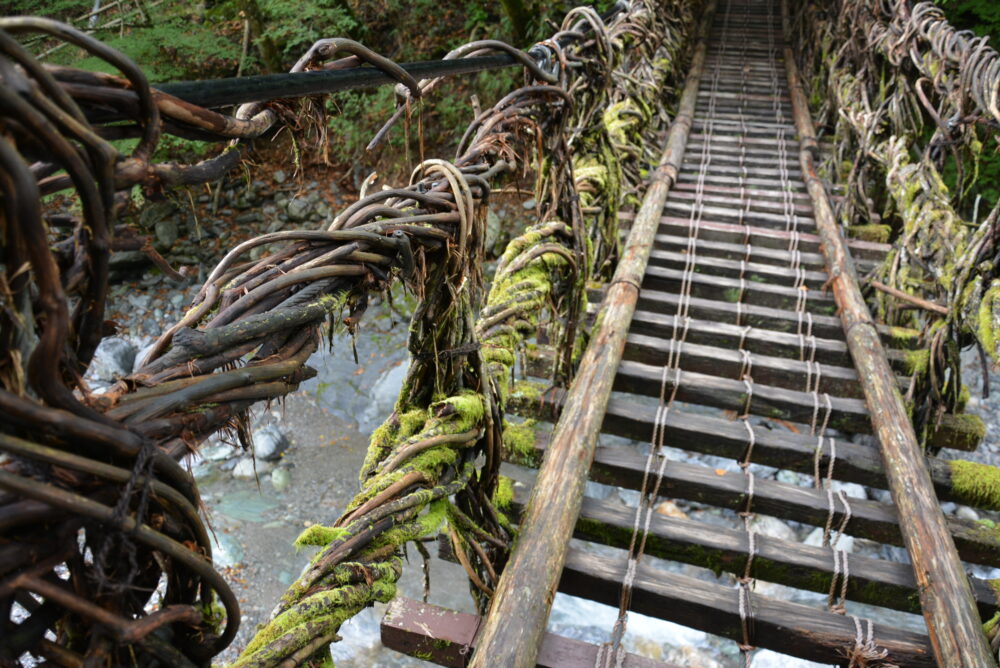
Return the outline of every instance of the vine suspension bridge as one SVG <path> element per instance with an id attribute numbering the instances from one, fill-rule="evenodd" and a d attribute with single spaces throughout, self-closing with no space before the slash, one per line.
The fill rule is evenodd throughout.
<path id="1" fill-rule="evenodd" d="M 392 649 L 448 666 L 668 666 L 624 650 L 630 610 L 728 638 L 749 667 L 758 648 L 844 666 L 996 666 L 998 584 L 969 574 L 968 564 L 1000 568 L 1000 530 L 988 523 L 942 514 L 941 501 L 1000 511 L 1000 472 L 988 465 L 942 458 L 940 449 L 975 451 L 983 424 L 964 412 L 958 349 L 976 344 L 984 360 L 1000 360 L 1000 224 L 997 213 L 969 222 L 938 174 L 947 158 L 963 166 L 1000 127 L 1000 56 L 982 41 L 952 29 L 933 5 L 906 1 L 789 4 L 778 0 L 632 1 L 603 14 L 577 7 L 552 37 L 524 53 L 495 41 L 471 42 L 437 63 L 398 65 L 347 39 L 319 41 L 286 76 L 260 77 L 219 94 L 218 81 L 151 87 L 136 64 L 82 31 L 44 18 L 0 18 L 0 270 L 0 665 L 207 665 L 233 642 L 240 620 L 238 601 L 215 568 L 196 482 L 180 462 L 213 433 L 226 429 L 248 446 L 248 410 L 294 391 L 307 378 L 323 327 L 355 329 L 371 300 L 400 282 L 418 298 L 408 334 L 411 363 L 394 411 L 372 435 L 358 494 L 340 517 L 320 517 L 296 541 L 319 549 L 233 666 L 324 665 L 344 622 L 376 601 L 387 602 L 381 640 Z M 399 111 L 371 143 L 376 146 L 446 76 L 511 65 L 525 68 L 525 84 L 473 119 L 452 160 L 423 159 L 407 184 L 366 193 L 320 228 L 273 232 L 238 245 L 211 271 L 185 317 L 163 333 L 136 371 L 97 396 L 82 377 L 103 335 L 111 251 L 140 250 L 173 273 L 142 236 L 116 222 L 134 185 L 153 192 L 217 180 L 236 166 L 249 143 L 304 109 L 291 98 L 396 81 Z M 425 555 L 430 542 L 465 569 L 480 614 L 461 613 L 396 595 L 407 545 Z M 485 222 L 494 187 L 533 177 L 538 222 L 517 231 L 488 277 Z M 556 591 L 618 607 L 619 615 L 600 646 L 545 631 Z M 15 37 L 35 32 L 106 59 L 121 77 L 42 64 Z M 196 166 L 156 162 L 151 158 L 161 133 L 231 142 L 228 149 Z M 818 541 L 799 542 L 760 530 L 765 516 L 817 527 Z M 853 538 L 905 548 L 908 563 L 852 553 Z M 584 495 L 588 480 L 639 493 L 634 506 Z M 48 214 L 42 197 L 72 189 L 80 201 L 78 214 Z M 920 631 L 870 619 L 877 607 L 923 616 Z M 668 499 L 690 504 L 702 519 L 661 510 Z M 797 589 L 822 594 L 826 605 L 795 603 Z M 882 492 L 849 497 L 844 482 Z M 139 138 L 129 156 L 109 142 Z M 511 465 L 531 484 L 511 485 Z M 230 117 L 219 100 L 242 103 Z"/>

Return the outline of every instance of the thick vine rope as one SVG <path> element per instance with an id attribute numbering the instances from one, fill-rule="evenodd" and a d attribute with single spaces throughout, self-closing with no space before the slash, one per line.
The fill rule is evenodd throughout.
<path id="1" fill-rule="evenodd" d="M 806 64 L 802 71 L 813 73 L 813 102 L 834 138 L 834 152 L 827 164 L 829 179 L 847 186 L 839 214 L 847 232 L 870 240 L 892 241 L 894 247 L 872 277 L 872 298 L 882 319 L 890 324 L 922 329 L 929 354 L 913 354 L 913 379 L 907 395 L 918 425 L 931 426 L 942 411 L 960 409 L 963 401 L 958 351 L 973 342 L 996 362 L 1000 362 L 1000 208 L 986 213 L 974 187 L 984 146 L 995 146 L 999 127 L 1000 55 L 982 40 L 949 25 L 940 9 L 927 2 L 891 0 L 874 3 L 844 0 L 837 3 L 808 3 L 800 8 L 795 34 L 801 38 L 798 50 Z M 950 174 L 953 186 L 947 187 L 942 174 Z"/>
<path id="2" fill-rule="evenodd" d="M 138 67 L 110 48 L 61 24 L 39 19 L 0 19 L 0 56 L 21 66 L 0 68 L 0 114 L 14 133 L 0 141 L 3 237 L 0 390 L 0 507 L 5 535 L 0 550 L 0 604 L 7 618 L 15 601 L 29 617 L 4 637 L 4 650 L 80 663 L 108 656 L 113 663 L 155 660 L 179 667 L 207 662 L 230 642 L 240 621 L 237 601 L 213 567 L 194 480 L 176 462 L 218 429 L 233 429 L 246 440 L 246 412 L 254 403 L 285 395 L 314 372 L 305 364 L 319 345 L 318 326 L 345 313 L 349 328 L 363 315 L 370 297 L 402 279 L 420 298 L 410 329 L 412 364 L 394 413 L 374 435 L 362 477 L 363 490 L 331 526 L 317 525 L 298 540 L 322 548 L 237 663 L 241 665 L 301 664 L 322 656 L 342 622 L 373 601 L 391 598 L 401 570 L 402 546 L 445 530 L 484 603 L 502 567 L 512 531 L 499 506 L 509 494 L 497 476 L 505 430 L 503 416 L 519 348 L 543 324 L 565 352 L 557 377 L 571 376 L 588 278 L 608 274 L 616 258 L 621 193 L 634 194 L 649 163 L 642 135 L 667 117 L 662 96 L 668 77 L 676 76 L 691 19 L 690 6 L 632 2 L 606 24 L 590 9 L 571 12 L 561 30 L 531 53 L 549 53 L 550 70 L 521 53 L 530 80 L 472 123 L 455 161 L 425 160 L 406 186 L 369 194 L 343 211 L 326 229 L 277 231 L 239 245 L 212 271 L 185 317 L 162 335 L 138 371 L 98 398 L 79 379 L 101 338 L 109 249 L 142 249 L 169 272 L 147 241 L 113 230 L 116 195 L 137 184 L 154 189 L 214 180 L 238 163 L 242 143 L 199 165 L 158 164 L 149 159 L 162 131 L 188 137 L 241 140 L 258 136 L 282 116 L 280 105 L 248 105 L 229 118 L 151 90 Z M 484 219 L 492 182 L 534 169 L 540 222 L 518 237 L 504 256 L 488 297 L 482 272 Z M 91 51 L 121 70 L 123 78 L 65 68 L 43 68 L 4 31 L 43 31 Z M 323 40 L 295 66 L 312 69 L 344 49 L 393 73 L 393 64 L 346 40 Z M 44 221 L 38 203 L 42 195 L 74 187 L 83 202 L 82 216 Z M 139 136 L 134 153 L 121 156 L 107 139 Z M 461 57 L 504 46 L 479 42 L 451 55 Z M 434 84 L 400 79 L 412 96 L 428 92 Z M 59 230 L 51 247 L 45 223 Z M 162 600 L 151 594 L 166 577 Z M 103 124 L 90 125 L 96 108 Z"/>

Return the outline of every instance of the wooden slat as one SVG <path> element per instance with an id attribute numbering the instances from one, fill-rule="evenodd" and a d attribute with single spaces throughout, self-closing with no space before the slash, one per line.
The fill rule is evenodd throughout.
<path id="1" fill-rule="evenodd" d="M 678 498 L 740 512 L 747 506 L 747 482 L 745 474 L 672 460 L 666 465 L 661 485 L 661 495 L 666 498 Z M 820 527 L 825 526 L 830 517 L 830 498 L 825 490 L 798 486 L 760 477 L 755 479 L 752 512 Z M 896 506 L 867 499 L 848 498 L 850 517 L 846 534 L 896 546 L 903 545 Z M 633 489 L 641 489 L 647 458 L 634 448 L 620 446 L 602 448 L 590 476 L 595 481 Z M 947 526 L 963 559 L 973 563 L 1000 566 L 1000 534 L 995 531 L 981 531 L 984 527 L 975 522 L 955 517 L 947 517 Z M 833 526 L 837 528 L 845 515 L 845 509 L 838 497 L 834 496 Z M 737 425 L 744 433 L 744 450 L 746 442 L 745 427 Z"/>
<path id="2" fill-rule="evenodd" d="M 708 240 L 700 236 L 695 242 L 696 251 L 699 256 L 703 255 L 724 258 L 738 261 L 745 258 L 749 252 L 750 261 L 787 267 L 791 265 L 794 254 L 786 249 L 777 249 L 751 245 L 740 243 Z M 657 247 L 686 249 L 690 238 L 678 235 L 660 234 L 656 238 Z M 821 254 L 799 251 L 799 263 L 805 268 L 824 272 L 824 262 Z M 864 264 L 871 269 L 875 266 L 875 262 L 868 262 Z"/>
<path id="3" fill-rule="evenodd" d="M 384 614 L 381 624 L 381 639 L 384 646 L 404 654 L 453 668 L 464 668 L 471 657 L 470 649 L 476 646 L 476 634 L 482 621 L 480 616 L 456 611 L 399 596 L 392 601 Z M 582 641 L 551 633 L 544 633 L 536 662 L 536 666 L 548 668 L 592 668 L 596 663 L 598 646 Z M 623 666 L 630 668 L 680 668 L 675 665 L 661 662 L 627 652 Z"/>
<path id="4" fill-rule="evenodd" d="M 696 297 L 691 297 L 689 303 L 689 314 L 692 318 L 735 325 L 738 313 L 742 314 L 740 322 L 762 330 L 795 334 L 795 341 L 788 340 L 789 348 L 783 353 L 766 353 L 798 359 L 800 355 L 797 333 L 799 325 L 798 314 L 793 311 L 753 305 L 743 305 L 738 312 L 734 303 Z M 669 338 L 672 325 L 672 314 L 676 312 L 679 301 L 679 295 L 653 290 L 644 290 L 640 296 L 642 321 L 637 323 L 638 331 Z M 891 365 L 900 373 L 907 373 L 915 357 L 902 350 L 917 347 L 917 331 L 900 328 L 879 327 L 879 331 L 886 344 L 898 349 L 888 350 Z M 812 332 L 814 336 L 834 342 L 843 342 L 843 331 L 835 317 L 814 314 L 812 318 Z M 841 348 L 831 347 L 828 353 L 837 361 L 830 362 L 850 367 L 850 358 L 845 345 Z M 807 321 L 803 319 L 803 332 L 807 332 Z M 592 291 L 593 295 L 599 300 L 600 291 Z"/>
<path id="5" fill-rule="evenodd" d="M 662 422 L 665 443 L 692 452 L 738 460 L 744 457 L 748 440 L 746 428 L 741 422 L 687 411 L 682 408 L 674 408 Z M 751 462 L 812 475 L 816 468 L 817 437 L 757 424 L 752 426 L 756 437 Z M 884 489 L 887 484 L 880 456 L 875 448 L 838 439 L 831 446 L 831 438 L 823 441 L 819 456 L 819 470 L 824 476 L 833 458 L 833 479 Z M 602 426 L 603 433 L 649 442 L 653 433 L 657 410 L 655 406 L 638 403 L 627 397 L 613 397 L 609 403 Z M 548 392 L 544 404 L 533 398 L 542 395 L 544 387 L 526 382 L 518 386 L 528 391 L 514 391 L 509 410 L 517 415 L 552 421 L 561 411 L 563 392 L 557 389 Z M 946 460 L 928 456 L 927 461 L 939 498 L 968 505 L 1000 510 L 996 505 L 985 504 L 983 498 L 953 486 L 950 465 Z M 616 462 L 626 452 L 600 446 L 590 473 L 594 479 L 611 482 L 617 479 Z M 540 461 L 544 440 L 539 438 L 535 461 Z M 965 529 L 972 530 L 980 525 L 968 524 Z"/>
<path id="6" fill-rule="evenodd" d="M 740 176 L 746 172 L 746 176 L 779 178 L 781 174 L 780 170 L 774 165 L 776 161 L 772 161 L 769 166 L 747 164 L 745 169 L 731 164 L 713 159 L 709 167 L 709 173 Z M 798 179 L 801 175 L 798 167 L 787 169 L 787 173 L 790 178 Z M 685 165 L 696 169 L 700 168 L 701 160 L 692 158 Z M 804 212 L 800 215 L 811 219 L 811 212 Z"/>
<path id="7" fill-rule="evenodd" d="M 787 249 L 790 245 L 791 234 L 783 229 L 773 229 L 750 226 L 749 227 L 720 221 L 702 220 L 699 226 L 699 238 L 705 239 L 743 243 L 748 233 L 752 244 L 773 248 Z M 851 239 L 847 242 L 854 255 L 861 259 L 881 261 L 892 247 L 887 245 L 855 239 Z M 683 236 L 688 236 L 689 217 L 666 216 L 661 221 L 661 232 Z M 799 231 L 799 250 L 813 252 L 820 251 L 820 238 L 811 232 Z"/>
<path id="8" fill-rule="evenodd" d="M 807 387 L 814 388 L 818 380 L 818 391 L 834 396 L 862 399 L 856 372 L 852 368 L 820 364 L 818 371 L 815 365 L 791 359 L 761 355 L 751 355 L 753 365 L 751 371 L 754 382 L 775 387 L 804 391 Z M 681 370 L 706 373 L 725 378 L 739 378 L 744 366 L 743 356 L 736 350 L 724 349 L 685 342 L 678 360 Z M 649 365 L 662 366 L 668 363 L 667 354 L 668 348 L 662 339 L 640 334 L 629 334 L 624 359 Z M 900 379 L 904 384 L 908 379 Z"/>
<path id="9" fill-rule="evenodd" d="M 734 529 L 685 518 L 670 517 L 657 513 L 652 516 L 648 529 L 645 553 L 657 557 L 726 572 L 740 576 L 744 573 L 749 549 L 747 533 L 742 529 Z M 839 578 L 845 570 L 836 568 L 830 547 L 814 546 L 757 534 L 751 575 L 757 579 L 826 594 L 835 576 Z M 908 564 L 848 554 L 848 600 L 920 614 L 914 574 Z M 627 549 L 633 532 L 635 509 L 622 504 L 585 497 L 574 534 L 576 538 Z M 986 621 L 993 616 L 998 602 L 992 587 L 983 579 L 973 578 L 972 583 L 980 613 Z M 518 486 L 514 498 L 515 510 L 519 510 L 527 499 L 527 489 Z"/>
<path id="10" fill-rule="evenodd" d="M 662 384 L 668 397 L 675 393 L 679 401 L 741 412 L 747 402 L 748 389 L 744 381 L 684 370 L 675 384 L 675 374 L 668 374 L 665 383 L 661 381 L 664 367 L 623 360 L 614 384 L 616 390 L 656 397 L 660 395 Z M 821 424 L 826 413 L 824 397 L 815 398 L 812 394 L 753 382 L 749 408 L 751 414 L 808 425 L 813 416 L 817 416 L 817 425 Z M 829 395 L 831 408 L 828 426 L 843 431 L 855 433 L 870 433 L 871 427 L 867 409 L 863 401 Z"/>
<path id="11" fill-rule="evenodd" d="M 714 194 L 708 191 L 702 193 L 702 201 L 716 205 L 730 206 L 736 209 L 747 207 L 752 211 L 761 211 L 783 213 L 785 209 L 785 203 L 779 199 L 766 199 L 754 197 L 748 193 L 743 198 L 738 194 Z M 692 201 L 697 199 L 697 193 L 686 190 L 671 192 L 670 199 L 674 201 Z M 793 198 L 791 209 L 801 216 L 811 218 L 812 214 L 811 207 L 804 203 L 796 204 Z M 772 165 L 777 161 L 777 156 L 756 158 L 755 162 Z M 723 157 L 726 163 L 739 161 L 739 156 Z M 717 155 L 713 154 L 713 165 L 721 158 Z M 753 159 L 748 157 L 748 161 Z"/>
<path id="12" fill-rule="evenodd" d="M 647 562 L 640 562 L 635 576 L 631 610 L 644 614 L 659 617 L 710 633 L 742 642 L 738 589 L 656 569 Z M 856 630 L 851 618 L 799 604 L 782 602 L 754 593 L 751 600 L 753 612 L 752 644 L 809 660 L 825 663 L 842 663 L 845 648 L 853 647 Z M 601 556 L 570 548 L 560 585 L 561 591 L 611 604 L 617 603 L 626 566 L 626 557 L 623 551 L 613 556 Z M 879 646 L 890 651 L 885 660 L 909 668 L 929 668 L 935 665 L 927 638 L 922 635 L 876 624 L 874 633 Z"/>
<path id="13" fill-rule="evenodd" d="M 851 367 L 820 365 L 818 376 L 815 365 L 786 358 L 751 354 L 753 383 L 800 391 L 815 387 L 818 378 L 820 394 L 828 393 L 832 396 L 859 399 L 861 394 L 856 373 Z M 745 370 L 743 356 L 736 350 L 685 342 L 682 348 L 683 352 L 678 358 L 678 364 L 682 372 L 695 372 L 723 378 L 738 379 Z M 627 340 L 623 359 L 661 368 L 669 362 L 670 343 L 660 338 L 631 332 Z M 550 346 L 541 345 L 529 350 L 526 357 L 528 375 L 541 378 L 551 377 L 558 353 Z M 898 382 L 905 387 L 910 379 L 901 377 Z"/>
<path id="14" fill-rule="evenodd" d="M 736 303 L 740 301 L 744 304 L 753 304 L 795 310 L 801 290 L 790 287 L 779 286 L 747 279 L 743 284 L 739 279 L 694 272 L 690 279 L 691 295 Z M 652 265 L 647 268 L 643 281 L 643 288 L 676 292 L 680 289 L 684 278 L 684 271 Z M 832 297 L 816 289 L 805 291 L 805 309 L 815 314 L 833 315 L 836 311 L 836 305 Z"/>
<path id="15" fill-rule="evenodd" d="M 750 211 L 742 218 L 743 224 L 780 229 L 786 229 L 788 222 L 783 215 L 756 211 Z M 722 206 L 704 205 L 702 209 L 704 219 L 731 222 L 739 220 L 739 210 Z M 672 200 L 667 202 L 665 209 L 667 215 L 679 215 L 683 217 L 689 217 L 693 206 L 692 202 L 681 200 Z M 814 232 L 814 224 L 811 217 L 805 216 L 798 216 L 798 230 L 805 232 Z M 713 168 L 709 168 L 706 174 L 708 178 L 718 180 L 731 177 Z M 769 179 L 773 180 L 777 177 L 770 175 L 758 176 L 752 175 L 746 179 L 765 180 Z"/>
<path id="16" fill-rule="evenodd" d="M 735 260 L 700 254 L 695 256 L 696 263 L 694 269 L 699 273 L 738 279 L 741 273 L 748 282 L 763 283 L 792 289 L 799 279 L 795 271 L 785 266 L 750 261 L 744 263 L 740 260 Z M 677 250 L 653 249 L 650 259 L 653 266 L 659 266 L 679 270 L 683 270 L 691 254 Z M 803 283 L 811 290 L 821 291 L 828 278 L 827 273 L 801 268 Z"/>
<path id="17" fill-rule="evenodd" d="M 772 178 L 764 178 L 752 177 L 742 178 L 724 175 L 712 174 L 709 171 L 704 178 L 704 182 L 708 184 L 731 186 L 772 187 L 775 180 Z M 698 182 L 703 179 L 695 171 L 686 171 L 678 176 L 678 182 L 684 184 L 693 184 Z M 793 184 L 795 187 L 795 192 L 804 192 L 804 187 L 800 184 Z"/>

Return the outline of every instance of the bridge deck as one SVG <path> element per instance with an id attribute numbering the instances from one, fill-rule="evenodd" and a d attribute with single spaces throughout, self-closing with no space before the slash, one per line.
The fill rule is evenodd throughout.
<path id="1" fill-rule="evenodd" d="M 833 297 L 823 289 L 829 279 L 802 170 L 784 63 L 781 17 L 776 3 L 759 0 L 720 2 L 711 27 L 691 131 L 676 182 L 666 200 L 602 430 L 631 441 L 610 439 L 597 448 L 589 479 L 628 490 L 644 490 L 653 502 L 628 505 L 618 501 L 628 493 L 584 499 L 575 529 L 576 542 L 569 547 L 558 590 L 618 607 L 621 601 L 629 547 L 635 547 L 637 525 L 648 523 L 648 532 L 631 586 L 629 609 L 728 638 L 747 649 L 759 647 L 825 663 L 842 664 L 852 651 L 887 650 L 887 660 L 906 666 L 936 665 L 921 617 L 897 615 L 898 625 L 867 623 L 874 606 L 920 615 L 918 588 L 910 564 L 881 559 L 903 543 L 896 506 L 892 504 L 876 441 L 870 420 Z M 406 601 L 395 604 L 382 627 L 388 645 L 451 665 L 463 665 L 468 655 L 445 651 L 446 643 L 473 646 L 476 622 L 467 620 L 453 638 L 439 619 L 448 612 Z M 949 517 L 948 526 L 963 561 L 1000 566 L 997 539 L 970 520 Z M 602 648 L 581 646 L 548 634 L 538 660 L 541 665 L 594 665 Z M 520 415 L 554 422 L 562 410 L 565 391 L 553 390 L 540 403 L 533 392 L 523 390 L 514 408 Z M 908 339 L 884 327 L 879 332 L 904 392 L 907 384 Z M 852 240 L 848 245 L 862 272 L 883 257 L 888 246 Z M 928 467 L 940 499 L 955 499 L 947 463 L 929 456 Z M 937 435 L 938 443 L 971 449 L 977 446 L 947 417 Z M 988 582 L 973 578 L 973 592 L 981 615 L 991 615 L 997 600 Z M 543 347 L 528 360 L 531 376 L 546 378 L 553 355 Z M 776 532 L 765 515 L 802 525 Z M 629 655 L 624 665 L 664 665 Z M 528 499 L 528 485 L 517 490 L 518 510 Z M 534 445 L 539 463 L 547 447 L 544 436 Z M 681 500 L 681 513 L 667 499 Z"/>

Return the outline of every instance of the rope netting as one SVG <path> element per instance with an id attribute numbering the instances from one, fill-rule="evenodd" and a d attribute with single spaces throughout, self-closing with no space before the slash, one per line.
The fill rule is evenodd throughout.
<path id="1" fill-rule="evenodd" d="M 504 413 L 520 348 L 542 325 L 561 352 L 555 380 L 571 377 L 588 281 L 609 275 L 618 253 L 618 204 L 638 188 L 651 162 L 649 135 L 669 119 L 664 94 L 679 70 L 692 19 L 692 3 L 621 2 L 610 18 L 581 7 L 568 14 L 559 32 L 524 55 L 526 83 L 472 121 L 453 160 L 422 161 L 406 185 L 365 194 L 322 229 L 278 231 L 233 248 L 211 272 L 183 319 L 163 333 L 138 370 L 99 396 L 90 393 L 82 377 L 103 335 L 110 250 L 140 248 L 158 259 L 150 245 L 113 223 L 136 184 L 151 191 L 216 180 L 239 163 L 242 147 L 294 112 L 288 102 L 246 105 L 228 117 L 151 89 L 139 68 L 117 51 L 63 24 L 35 18 L 0 19 L 0 220 L 3 232 L 0 295 L 0 598 L 3 660 L 15 661 L 25 651 L 59 665 L 206 664 L 233 640 L 240 618 L 236 598 L 211 564 L 211 548 L 194 479 L 178 462 L 210 434 L 225 428 L 248 442 L 248 411 L 256 403 L 282 397 L 315 372 L 306 363 L 320 345 L 320 326 L 341 320 L 352 329 L 375 296 L 401 281 L 419 298 L 409 329 L 411 364 L 393 413 L 373 435 L 361 476 L 362 489 L 337 520 L 313 525 L 297 541 L 322 547 L 236 662 L 241 666 L 297 665 L 324 658 L 342 623 L 372 602 L 393 597 L 407 543 L 442 533 L 449 537 L 482 605 L 489 599 L 514 533 L 500 506 L 505 491 L 498 472 L 503 453 Z M 488 199 L 495 185 L 535 175 L 538 221 L 508 245 L 487 294 L 484 241 Z M 292 69 L 323 69 L 340 52 L 383 70 L 401 83 L 399 117 L 433 87 L 351 40 L 321 40 Z M 122 73 L 120 77 L 40 64 L 12 36 L 34 32 L 54 36 L 99 57 Z M 151 157 L 162 132 L 184 137 L 234 140 L 219 156 L 195 165 L 156 163 Z M 48 215 L 40 206 L 41 197 L 72 188 L 81 201 L 80 215 Z M 462 58 L 509 47 L 478 41 L 449 55 Z M 137 148 L 123 156 L 109 140 L 138 136 Z"/>
<path id="2" fill-rule="evenodd" d="M 806 2 L 797 9 L 794 35 L 800 40 L 796 47 L 805 72 L 812 76 L 812 104 L 820 122 L 832 135 L 832 149 L 825 162 L 829 181 L 845 185 L 844 197 L 837 206 L 847 234 L 871 241 L 893 242 L 887 258 L 866 278 L 879 318 L 887 324 L 922 330 L 924 349 L 911 354 L 912 379 L 906 396 L 917 426 L 931 427 L 942 412 L 960 410 L 963 404 L 959 349 L 972 344 L 979 346 L 985 372 L 988 357 L 1000 361 L 1000 207 L 988 211 L 976 185 L 985 150 L 995 151 L 1000 119 L 1000 55 L 983 39 L 949 25 L 941 9 L 928 2 L 842 0 L 832 3 Z"/>

